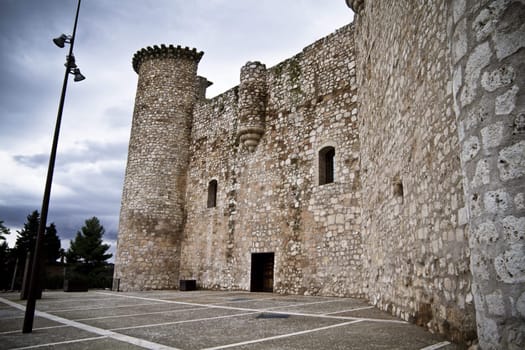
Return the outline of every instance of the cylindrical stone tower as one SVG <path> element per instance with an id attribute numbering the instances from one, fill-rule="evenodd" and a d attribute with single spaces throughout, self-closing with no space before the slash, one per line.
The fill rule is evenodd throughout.
<path id="1" fill-rule="evenodd" d="M 241 143 L 251 152 L 255 150 L 265 130 L 265 119 L 267 94 L 266 73 L 266 66 L 259 62 L 248 62 L 241 68 L 239 94 L 239 100 L 240 122 L 238 132 L 238 136 Z"/>
<path id="2" fill-rule="evenodd" d="M 453 0 L 451 9 L 453 22 L 451 48 L 453 80 L 454 106 L 458 123 L 465 192 L 471 230 L 469 242 L 471 251 L 471 266 L 479 343 L 482 349 L 522 349 L 525 344 L 525 110 L 525 24 L 525 6 L 524 2 L 501 1 Z"/>
<path id="3" fill-rule="evenodd" d="M 193 49 L 162 45 L 140 50 L 133 56 L 133 68 L 139 74 L 129 147 L 128 158 L 121 207 L 118 242 L 115 266 L 115 280 L 121 291 L 178 288 L 180 256 L 180 243 L 185 217 L 185 202 L 186 176 L 189 159 L 189 148 L 193 106 L 198 96 L 197 85 L 197 67 L 203 53 Z"/>

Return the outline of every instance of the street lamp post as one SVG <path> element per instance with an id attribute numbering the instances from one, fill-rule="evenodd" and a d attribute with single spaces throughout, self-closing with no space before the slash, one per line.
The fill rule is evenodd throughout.
<path id="1" fill-rule="evenodd" d="M 39 286 L 40 264 L 40 258 L 48 212 L 51 188 L 54 169 L 59 135 L 63 109 L 69 73 L 74 75 L 74 81 L 80 81 L 85 79 L 76 64 L 73 54 L 73 49 L 81 1 L 82 0 L 78 0 L 74 25 L 73 32 L 71 36 L 63 34 L 59 37 L 52 40 L 58 47 L 64 47 L 65 42 L 70 44 L 69 53 L 66 58 L 64 79 L 57 116 L 47 175 L 42 205 L 41 214 L 34 251 L 29 284 L 29 288 L 22 333 L 28 333 L 32 332 L 36 302 L 37 290 Z"/>

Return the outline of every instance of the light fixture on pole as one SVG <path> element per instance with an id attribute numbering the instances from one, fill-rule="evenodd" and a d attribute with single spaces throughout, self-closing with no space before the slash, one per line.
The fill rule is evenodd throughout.
<path id="1" fill-rule="evenodd" d="M 39 288 L 40 264 L 40 258 L 46 226 L 49 204 L 52 181 L 61 122 L 68 79 L 70 74 L 74 75 L 74 81 L 80 81 L 85 79 L 76 64 L 73 54 L 73 48 L 76 31 L 81 0 L 78 0 L 74 24 L 73 33 L 70 37 L 64 34 L 52 40 L 58 47 L 63 48 L 67 42 L 70 46 L 69 53 L 66 57 L 65 72 L 57 116 L 47 175 L 41 212 L 41 216 L 38 229 L 34 251 L 29 283 L 29 289 L 23 325 L 22 333 L 30 333 L 32 332 L 36 303 L 37 289 Z"/>
<path id="2" fill-rule="evenodd" d="M 65 43 L 70 43 L 70 41 L 71 37 L 64 34 L 62 34 L 58 37 L 53 39 L 53 42 L 59 47 L 64 49 Z"/>

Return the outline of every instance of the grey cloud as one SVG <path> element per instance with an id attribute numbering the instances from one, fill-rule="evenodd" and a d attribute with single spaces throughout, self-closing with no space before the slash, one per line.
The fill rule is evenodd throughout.
<path id="1" fill-rule="evenodd" d="M 92 141 L 86 141 L 79 144 L 79 149 L 70 151 L 66 153 L 63 152 L 57 155 L 56 167 L 66 168 L 77 163 L 94 163 L 112 159 L 121 160 L 126 158 L 128 143 L 103 143 Z M 38 153 L 40 154 L 26 155 L 17 155 L 13 156 L 14 160 L 23 165 L 33 168 L 41 166 L 47 166 L 49 159 L 49 154 Z"/>
<path id="2" fill-rule="evenodd" d="M 35 155 L 26 156 L 24 155 L 19 155 L 13 156 L 13 159 L 17 162 L 23 165 L 31 168 L 35 168 L 46 165 L 48 163 L 49 159 L 49 155 L 43 154 L 37 154 Z"/>
<path id="3" fill-rule="evenodd" d="M 238 84 L 240 68 L 247 60 L 260 60 L 270 66 L 299 52 L 305 46 L 352 20 L 343 1 L 296 0 L 292 1 L 266 0 L 130 0 L 122 1 L 91 0 L 82 2 L 74 53 L 80 68 L 87 79 L 81 83 L 68 85 L 61 135 L 55 169 L 48 222 L 55 222 L 61 238 L 70 239 L 89 217 L 97 216 L 105 227 L 107 240 L 115 240 L 137 77 L 131 66 L 131 58 L 136 51 L 144 47 L 161 43 L 192 46 L 206 53 L 199 66 L 199 73 L 214 81 L 208 96 L 224 91 Z M 19 171 L 29 170 L 26 178 L 34 184 L 43 180 L 30 174 L 45 174 L 62 83 L 66 50 L 56 48 L 50 40 L 62 33 L 71 34 L 76 0 L 0 0 L 0 121 L 0 155 L 14 160 L 16 169 L 4 168 L 2 172 L 14 178 Z M 17 192 L 11 189 L 25 186 L 11 183 L 5 175 L 0 185 L 0 218 L 10 227 L 21 227 L 30 211 L 40 210 L 43 190 Z"/>

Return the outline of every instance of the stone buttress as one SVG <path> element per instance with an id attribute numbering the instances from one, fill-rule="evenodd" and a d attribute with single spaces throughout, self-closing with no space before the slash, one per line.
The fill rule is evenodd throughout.
<path id="1" fill-rule="evenodd" d="M 198 89 L 197 66 L 203 54 L 193 49 L 163 45 L 140 50 L 133 56 L 133 68 L 139 75 L 131 133 L 120 217 L 115 276 L 115 283 L 119 283 L 120 290 L 140 290 L 174 288 L 178 288 L 180 257 L 180 242 L 185 219 L 185 193 L 193 108 L 199 93 Z"/>

